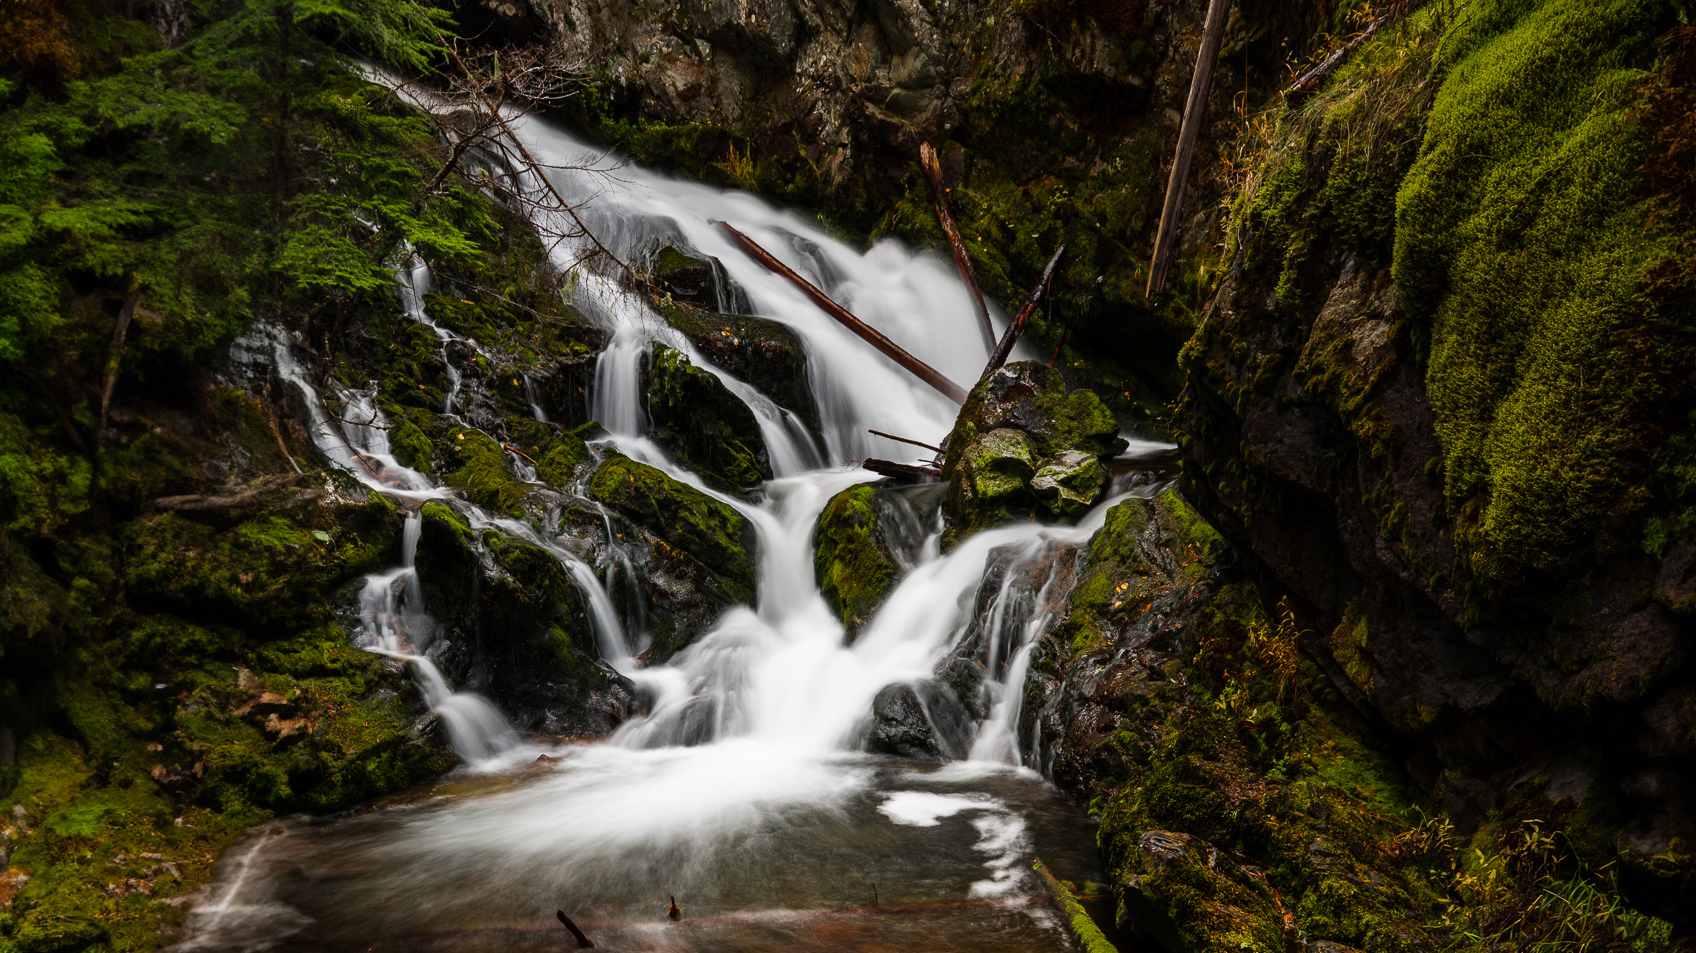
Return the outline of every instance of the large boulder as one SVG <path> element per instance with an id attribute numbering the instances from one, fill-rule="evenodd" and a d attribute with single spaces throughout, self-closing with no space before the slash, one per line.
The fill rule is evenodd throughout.
<path id="1" fill-rule="evenodd" d="M 1082 514 L 1104 496 L 1108 485 L 1106 470 L 1100 461 L 1125 449 L 1115 417 L 1094 393 L 1081 389 L 1068 393 L 1057 371 L 1035 361 L 1008 363 L 972 389 L 949 438 L 942 473 L 949 484 L 944 504 L 949 526 L 943 544 L 950 545 L 980 529 L 1032 516 L 1039 510 L 1068 520 Z"/>
<path id="2" fill-rule="evenodd" d="M 428 608 L 439 624 L 435 632 L 414 632 L 425 644 L 418 645 L 456 684 L 488 694 L 521 730 L 574 735 L 605 735 L 635 711 L 635 686 L 602 664 L 586 600 L 555 555 L 531 543 L 488 529 L 476 533 L 448 504 L 433 502 L 424 505 L 416 565 Z"/>
<path id="3" fill-rule="evenodd" d="M 974 722 L 951 689 L 931 680 L 885 686 L 874 698 L 870 731 L 866 744 L 869 751 L 922 760 L 935 761 L 961 760 L 969 755 Z"/>
<path id="4" fill-rule="evenodd" d="M 861 483 L 839 493 L 828 502 L 818 518 L 814 568 L 822 596 L 844 625 L 849 645 L 861 633 L 892 590 L 902 574 L 914 561 L 925 537 L 923 512 L 926 501 L 920 499 L 916 507 L 912 493 Z M 934 502 L 927 507 L 934 515 Z"/>
<path id="5" fill-rule="evenodd" d="M 648 407 L 654 440 L 710 483 L 724 490 L 747 490 L 773 475 L 757 417 L 715 374 L 693 366 L 686 354 L 656 343 L 651 356 Z"/>

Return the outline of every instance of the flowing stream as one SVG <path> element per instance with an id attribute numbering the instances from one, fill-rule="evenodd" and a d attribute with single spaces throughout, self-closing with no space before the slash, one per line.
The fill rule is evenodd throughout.
<path id="1" fill-rule="evenodd" d="M 261 329 L 242 346 L 269 350 L 281 375 L 305 395 L 317 444 L 330 461 L 404 504 L 403 564 L 366 580 L 359 645 L 406 662 L 466 766 L 426 789 L 350 816 L 266 824 L 230 852 L 191 916 L 184 950 L 529 950 L 572 946 L 554 914 L 563 909 L 603 948 L 618 950 L 1067 950 L 1071 943 L 1030 864 L 1036 855 L 1079 886 L 1103 879 L 1084 815 L 1022 762 L 1017 727 L 1027 655 L 1058 577 L 1043 566 L 1056 547 L 1085 544 L 1120 494 L 1070 528 L 1025 524 L 980 533 L 942 556 L 931 533 L 884 607 L 850 646 L 813 580 L 812 529 L 830 496 L 875 475 L 834 462 L 871 455 L 911 460 L 911 448 L 865 433 L 869 426 L 935 443 L 951 429 L 957 408 L 845 330 L 727 242 L 713 221 L 730 221 L 901 345 L 961 383 L 975 380 L 986 358 L 965 290 L 948 261 L 886 241 L 859 253 L 800 216 L 743 194 L 670 179 L 626 164 L 609 175 L 563 169 L 548 174 L 605 244 L 629 261 L 668 243 L 717 260 L 752 312 L 788 324 L 803 340 L 823 433 L 815 440 L 795 414 L 710 364 L 635 295 L 589 269 L 578 269 L 573 303 L 612 332 L 588 399 L 615 447 L 737 507 L 758 532 L 757 604 L 733 608 L 666 665 L 640 666 L 641 619 L 620 618 L 607 591 L 617 566 L 598 573 L 565 541 L 532 524 L 480 511 L 390 456 L 374 389 L 320 394 L 281 331 Z M 425 654 L 435 633 L 413 569 L 421 502 L 434 499 L 556 555 L 588 598 L 603 661 L 640 685 L 651 705 L 601 744 L 565 745 L 521 739 L 488 700 L 452 690 Z M 776 475 L 752 501 L 714 492 L 643 436 L 639 363 L 655 339 L 682 350 L 745 400 L 759 417 Z M 1002 584 L 989 611 L 988 716 L 963 740 L 957 761 L 930 765 L 860 751 L 873 698 L 884 686 L 927 679 L 968 632 L 990 562 L 1009 559 L 1047 579 L 1034 594 Z M 514 130 L 550 166 L 595 166 L 603 157 L 539 119 L 515 118 Z M 463 340 L 433 322 L 422 305 L 429 270 L 415 258 L 398 267 L 404 311 L 452 346 Z M 551 251 L 561 269 L 575 267 L 581 249 L 563 241 Z M 456 414 L 460 380 L 453 374 L 444 413 Z M 342 407 L 334 419 L 320 403 L 328 395 Z M 535 477 L 515 455 L 515 474 Z M 666 918 L 673 897 L 683 919 Z"/>

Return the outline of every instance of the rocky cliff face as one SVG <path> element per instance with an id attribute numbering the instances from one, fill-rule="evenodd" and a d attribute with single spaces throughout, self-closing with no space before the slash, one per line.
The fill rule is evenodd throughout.
<path id="1" fill-rule="evenodd" d="M 1342 81 L 1331 97 L 1290 115 L 1290 151 L 1271 164 L 1244 208 L 1230 273 L 1184 357 L 1187 386 L 1177 419 L 1196 505 L 1253 556 L 1259 577 L 1296 597 L 1307 650 L 1357 708 L 1410 742 L 1404 766 L 1464 832 L 1506 815 L 1550 822 L 1597 864 L 1619 857 L 1637 899 L 1666 914 L 1692 907 L 1692 778 L 1696 778 L 1696 671 L 1691 666 L 1682 506 L 1689 381 L 1660 358 L 1688 353 L 1688 287 L 1658 280 L 1682 255 L 1637 171 L 1660 125 L 1629 120 L 1656 82 L 1652 41 L 1677 20 L 1671 6 L 1580 12 L 1576 4 L 1547 3 L 1520 11 L 1502 3 L 1421 27 L 1428 65 L 1405 75 L 1381 61 Z"/>

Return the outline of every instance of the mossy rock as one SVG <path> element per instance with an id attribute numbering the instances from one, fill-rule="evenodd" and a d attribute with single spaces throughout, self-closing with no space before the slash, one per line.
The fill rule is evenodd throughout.
<path id="1" fill-rule="evenodd" d="M 398 535 L 393 506 L 385 497 L 372 495 L 364 502 L 345 508 L 341 522 L 323 516 L 306 523 L 300 517 L 275 514 L 251 517 L 224 531 L 173 512 L 131 523 L 126 532 L 125 584 L 138 603 L 271 632 L 319 623 L 329 617 L 323 596 L 361 573 L 371 571 L 395 551 Z"/>
<path id="2" fill-rule="evenodd" d="M 508 463 L 505 450 L 493 439 L 477 429 L 461 427 L 454 429 L 443 443 L 444 482 L 463 491 L 467 499 L 489 510 L 517 517 L 524 514 L 524 502 L 530 491 L 530 486 L 517 478 Z"/>
<path id="3" fill-rule="evenodd" d="M 593 476 L 589 487 L 590 497 L 611 508 L 666 543 L 696 560 L 719 581 L 726 596 L 734 603 L 753 605 L 756 587 L 754 558 L 755 537 L 752 525 L 732 507 L 671 478 L 655 468 L 619 455 L 605 460 Z"/>
<path id="4" fill-rule="evenodd" d="M 1114 455 L 1125 448 L 1115 417 L 1094 393 L 1082 389 L 1068 393 L 1058 372 L 1035 361 L 1007 364 L 973 388 L 949 438 L 942 473 L 949 484 L 943 507 L 949 522 L 942 542 L 946 547 L 981 529 L 1033 516 L 1038 498 L 1031 481 L 1040 466 L 1051 465 L 1042 487 L 1044 498 L 1063 518 L 1074 518 L 1089 507 L 1081 501 L 1098 497 L 1107 475 L 1098 458 Z"/>
<path id="5" fill-rule="evenodd" d="M 883 603 L 901 573 L 902 566 L 881 528 L 876 486 L 861 483 L 834 495 L 822 510 L 817 523 L 814 567 L 820 590 L 828 606 L 842 622 L 850 645 Z"/>
<path id="6" fill-rule="evenodd" d="M 1065 519 L 1074 519 L 1082 515 L 1101 499 L 1109 484 L 1108 472 L 1096 456 L 1076 451 L 1064 451 L 1051 460 L 1043 461 L 1032 477 L 1029 485 L 1032 493 L 1056 516 Z"/>
<path id="7" fill-rule="evenodd" d="M 648 410 L 655 441 L 676 455 L 679 460 L 718 488 L 735 491 L 750 489 L 773 476 L 758 419 L 743 401 L 733 394 L 715 374 L 695 367 L 682 352 L 656 343 L 651 354 Z"/>
<path id="8" fill-rule="evenodd" d="M 818 409 L 809 383 L 806 354 L 799 335 L 787 326 L 777 321 L 745 315 L 717 313 L 674 300 L 661 300 L 655 307 L 671 326 L 683 334 L 702 357 L 764 394 L 779 406 L 798 415 L 805 424 L 816 431 L 820 426 Z"/>

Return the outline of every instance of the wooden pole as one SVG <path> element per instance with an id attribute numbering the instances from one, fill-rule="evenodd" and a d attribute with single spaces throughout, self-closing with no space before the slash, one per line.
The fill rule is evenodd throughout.
<path id="1" fill-rule="evenodd" d="M 1038 282 L 1027 297 L 1013 321 L 1009 324 L 1001 340 L 979 380 L 985 380 L 1005 363 L 1012 349 L 1038 304 L 1046 292 L 1057 264 L 1066 248 L 1063 243 L 1057 250 L 1045 268 Z"/>
<path id="2" fill-rule="evenodd" d="M 956 263 L 968 291 L 983 337 L 986 351 L 993 351 L 996 343 L 992 324 L 963 240 L 953 220 L 946 201 L 946 194 L 936 151 L 928 141 L 920 145 L 920 160 L 931 189 L 937 216 L 948 240 Z"/>
<path id="3" fill-rule="evenodd" d="M 967 395 L 965 391 L 938 371 L 913 356 L 875 329 L 865 324 L 819 289 L 790 269 L 761 246 L 726 222 L 719 221 L 718 225 L 754 259 L 797 286 L 819 308 L 923 381 L 957 403 L 964 404 Z"/>
<path id="4" fill-rule="evenodd" d="M 1166 277 L 1179 231 L 1184 192 L 1205 110 L 1207 93 L 1228 17 L 1231 0 L 1210 0 L 1201 43 L 1183 118 L 1177 151 L 1170 174 L 1145 296 L 1150 297 L 1164 290 Z"/>

